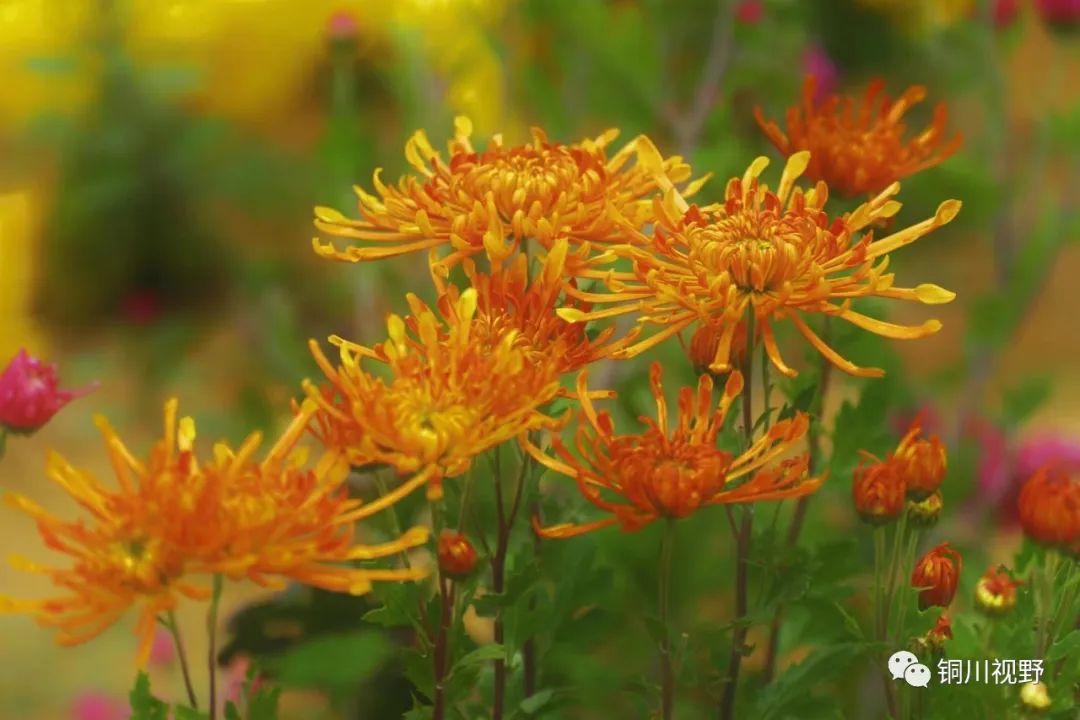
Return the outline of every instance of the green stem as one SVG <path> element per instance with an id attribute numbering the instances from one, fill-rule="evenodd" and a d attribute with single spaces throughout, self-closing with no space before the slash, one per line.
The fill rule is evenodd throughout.
<path id="1" fill-rule="evenodd" d="M 735 575 L 735 626 L 732 633 L 732 643 L 719 717 L 723 720 L 733 720 L 735 711 L 737 688 L 743 654 L 743 648 L 748 630 L 744 622 L 748 609 L 748 571 L 752 537 L 753 505 L 746 504 L 739 507 L 742 513 L 741 522 L 735 535 L 736 554 Z M 754 331 L 754 317 L 752 307 L 747 316 L 747 349 L 743 365 L 744 385 L 742 396 L 742 415 L 746 446 L 750 448 L 753 444 L 752 404 Z"/>
<path id="2" fill-rule="evenodd" d="M 198 703 L 193 684 L 185 647 L 179 629 L 174 610 L 169 610 L 162 623 L 171 635 L 177 654 L 186 691 L 191 708 L 197 711 Z"/>
<path id="3" fill-rule="evenodd" d="M 217 720 L 217 675 L 216 671 L 217 661 L 217 636 L 218 614 L 223 585 L 223 577 L 216 573 L 213 577 L 212 596 L 207 617 L 207 630 L 209 641 L 208 657 L 209 687 L 209 720 Z"/>
<path id="4" fill-rule="evenodd" d="M 495 553 L 492 559 L 492 591 L 496 594 L 502 594 L 505 590 L 505 575 L 511 532 L 519 510 L 529 464 L 523 461 L 517 479 L 513 498 L 509 509 L 504 507 L 501 474 L 497 474 L 494 480 L 498 532 Z M 492 720 L 502 720 L 504 715 L 507 680 L 506 658 L 498 658 L 493 661 L 494 677 Z M 501 645 L 505 645 L 505 621 L 501 607 L 494 620 L 494 643 Z M 498 449 L 496 449 L 496 468 L 500 467 Z"/>
<path id="5" fill-rule="evenodd" d="M 662 681 L 662 699 L 661 716 L 662 720 L 672 720 L 675 692 L 675 683 L 671 651 L 670 610 L 671 570 L 675 532 L 675 520 L 669 517 L 665 523 L 661 546 L 659 574 L 659 611 L 662 633 L 659 645 Z"/>
<path id="6" fill-rule="evenodd" d="M 1044 658 L 1050 643 L 1055 612 L 1053 608 L 1055 578 L 1060 555 L 1056 549 L 1049 549 L 1046 554 L 1042 570 L 1040 581 L 1038 608 L 1038 642 L 1036 658 Z"/>
<path id="7" fill-rule="evenodd" d="M 449 632 L 452 622 L 454 587 L 452 581 L 444 575 L 440 567 L 437 580 L 440 598 L 440 608 L 439 623 L 433 639 L 433 675 L 434 679 L 433 720 L 443 720 L 445 716 L 445 680 L 447 668 L 448 644 Z M 432 524 L 436 539 L 440 536 L 444 525 L 445 504 L 441 501 L 431 503 Z"/>

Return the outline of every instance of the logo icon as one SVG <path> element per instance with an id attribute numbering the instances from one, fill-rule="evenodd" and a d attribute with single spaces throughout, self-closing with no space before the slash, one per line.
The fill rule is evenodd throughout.
<path id="1" fill-rule="evenodd" d="M 895 653 L 890 657 L 887 664 L 894 680 L 902 679 L 913 687 L 927 687 L 931 678 L 931 671 L 929 667 L 918 662 L 918 658 L 911 652 L 903 650 Z"/>

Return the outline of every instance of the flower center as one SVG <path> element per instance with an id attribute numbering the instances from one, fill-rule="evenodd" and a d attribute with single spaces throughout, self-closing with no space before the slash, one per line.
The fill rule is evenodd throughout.
<path id="1" fill-rule="evenodd" d="M 785 283 L 799 277 L 802 267 L 807 260 L 800 251 L 802 237 L 797 227 L 784 217 L 761 213 L 744 213 L 723 218 L 714 225 L 699 229 L 691 239 L 690 256 L 702 284 L 709 288 L 718 276 L 726 273 L 736 286 L 748 292 L 767 292 L 778 289 Z"/>
<path id="2" fill-rule="evenodd" d="M 627 497 L 644 510 L 667 517 L 680 518 L 692 514 L 711 496 L 723 489 L 731 459 L 729 454 L 715 448 L 666 439 L 656 431 L 651 431 L 645 435 L 619 438 L 611 446 L 612 465 L 618 469 L 619 480 Z"/>

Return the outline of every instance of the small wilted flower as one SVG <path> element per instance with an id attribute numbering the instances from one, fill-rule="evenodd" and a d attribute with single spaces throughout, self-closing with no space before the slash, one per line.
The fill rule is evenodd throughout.
<path id="1" fill-rule="evenodd" d="M 919 609 L 924 610 L 930 607 L 948 607 L 955 595 L 962 563 L 961 556 L 946 543 L 942 543 L 925 554 L 916 565 L 911 578 L 912 587 L 919 590 Z"/>
<path id="2" fill-rule="evenodd" d="M 953 638 L 953 633 L 951 627 L 951 618 L 943 612 L 939 617 L 934 626 L 926 635 L 927 639 L 933 647 L 940 649 L 943 645 L 945 641 Z"/>
<path id="3" fill-rule="evenodd" d="M 1024 582 L 1013 579 L 1002 567 L 988 569 L 978 581 L 975 590 L 975 607 L 986 614 L 992 616 L 1000 616 L 1006 614 L 1016 605 L 1017 597 L 1016 588 Z"/>
<path id="4" fill-rule="evenodd" d="M 1023 706 L 1028 709 L 1039 712 L 1047 710 L 1052 704 L 1046 684 L 1040 681 L 1035 683 L 1030 683 L 1023 685 L 1020 691 L 1020 700 Z"/>
<path id="5" fill-rule="evenodd" d="M 57 412 L 74 399 L 88 393 L 96 388 L 96 384 L 77 390 L 65 390 L 60 388 L 56 364 L 45 364 L 22 349 L 13 358 L 0 376 L 0 429 L 17 434 L 31 434 L 46 424 Z"/>
<path id="6" fill-rule="evenodd" d="M 1074 550 L 1080 537 L 1080 485 L 1057 466 L 1043 468 L 1034 474 L 1022 487 L 1018 501 L 1019 520 L 1024 531 L 1031 539 L 1043 544 Z"/>
<path id="7" fill-rule="evenodd" d="M 852 495 L 855 509 L 864 521 L 874 525 L 888 524 L 896 520 L 904 510 L 905 486 L 897 467 L 894 463 L 887 460 L 858 465 L 853 477 Z"/>
<path id="8" fill-rule="evenodd" d="M 916 419 L 893 453 L 894 460 L 899 466 L 899 470 L 903 477 L 907 494 L 912 498 L 917 500 L 925 498 L 936 492 L 943 480 L 947 466 L 947 458 L 944 446 L 940 438 L 934 435 L 924 438 L 919 437 L 922 431 L 921 420 Z"/>
<path id="9" fill-rule="evenodd" d="M 478 555 L 473 545 L 465 534 L 446 530 L 441 533 L 438 539 L 437 550 L 438 565 L 442 574 L 455 580 L 463 580 L 469 577 L 475 570 L 478 560 Z"/>
<path id="10" fill-rule="evenodd" d="M 809 178 L 826 183 L 830 189 L 850 196 L 873 195 L 884 191 L 897 181 L 942 162 L 958 150 L 963 140 L 959 135 L 946 142 L 947 111 L 943 103 L 936 106 L 931 126 L 911 139 L 905 139 L 906 129 L 901 117 L 913 106 L 926 98 L 926 88 L 919 86 L 910 87 L 895 101 L 884 94 L 885 80 L 875 79 L 867 88 L 860 107 L 854 98 L 834 95 L 819 103 L 815 101 L 818 78 L 809 75 L 805 80 L 802 104 L 788 109 L 785 132 L 776 123 L 766 120 L 759 108 L 755 108 L 755 118 L 766 136 L 783 155 L 790 156 L 802 151 L 809 151 L 811 155 L 807 172 Z"/>
<path id="11" fill-rule="evenodd" d="M 940 491 L 936 491 L 920 500 L 907 500 L 907 512 L 908 522 L 913 526 L 922 528 L 933 526 L 938 520 L 943 508 L 943 497 Z"/>

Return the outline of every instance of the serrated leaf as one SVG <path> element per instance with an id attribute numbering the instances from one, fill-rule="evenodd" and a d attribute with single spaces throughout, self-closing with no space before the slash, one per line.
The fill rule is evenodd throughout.
<path id="1" fill-rule="evenodd" d="M 136 679 L 135 685 L 130 693 L 129 697 L 132 714 L 130 720 L 167 720 L 168 712 L 168 705 L 154 697 L 151 692 L 149 676 L 144 672 L 140 672 Z"/>
<path id="2" fill-rule="evenodd" d="M 1046 654 L 1045 660 L 1049 662 L 1068 657 L 1080 657 L 1080 630 L 1073 630 L 1053 644 Z"/>
<path id="3" fill-rule="evenodd" d="M 505 660 L 507 659 L 505 646 L 499 644 L 488 644 L 475 649 L 463 656 L 455 663 L 453 671 L 482 663 L 501 659 Z"/>

